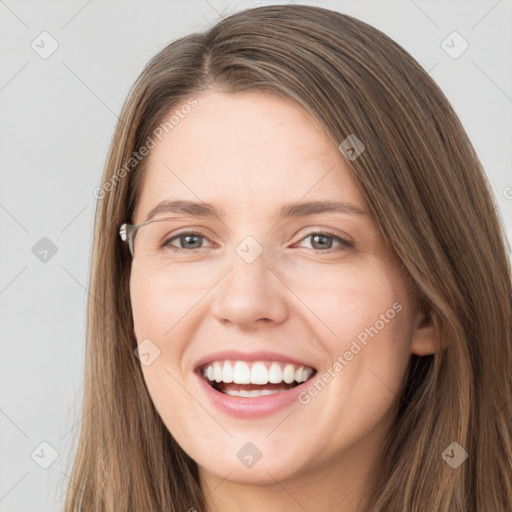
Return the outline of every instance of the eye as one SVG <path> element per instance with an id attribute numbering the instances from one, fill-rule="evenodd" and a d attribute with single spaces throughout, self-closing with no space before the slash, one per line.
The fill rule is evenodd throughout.
<path id="1" fill-rule="evenodd" d="M 313 232 L 308 235 L 301 240 L 311 239 L 312 249 L 320 249 L 315 252 L 332 252 L 330 250 L 333 244 L 333 240 L 338 241 L 341 247 L 340 251 L 341 250 L 349 248 L 354 247 L 353 243 L 339 236 L 326 232 Z"/>
<path id="2" fill-rule="evenodd" d="M 184 232 L 167 240 L 163 245 L 164 247 L 168 247 L 174 250 L 182 251 L 186 251 L 190 252 L 191 250 L 204 248 L 202 244 L 204 240 L 208 240 L 205 236 L 198 232 Z M 170 243 L 177 239 L 182 247 L 176 247 Z"/>

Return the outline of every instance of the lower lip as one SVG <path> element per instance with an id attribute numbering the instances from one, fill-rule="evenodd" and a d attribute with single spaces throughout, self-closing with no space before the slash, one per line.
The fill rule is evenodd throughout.
<path id="1" fill-rule="evenodd" d="M 289 406 L 293 403 L 298 401 L 298 396 L 309 384 L 309 380 L 294 387 L 288 390 L 281 391 L 268 395 L 263 395 L 255 397 L 247 397 L 231 396 L 216 390 L 211 386 L 200 376 L 196 374 L 202 388 L 210 401 L 221 411 L 232 416 L 243 418 L 255 418 L 268 416 Z"/>

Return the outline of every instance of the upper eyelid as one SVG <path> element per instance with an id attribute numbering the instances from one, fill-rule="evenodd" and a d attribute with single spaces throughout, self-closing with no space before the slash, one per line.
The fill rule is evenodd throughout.
<path id="1" fill-rule="evenodd" d="M 339 240 L 341 244 L 348 247 L 349 246 L 354 246 L 354 242 L 349 239 L 345 237 L 328 231 L 322 230 L 316 230 L 318 231 L 312 230 L 314 231 L 311 231 L 300 239 L 297 243 L 302 241 L 306 239 L 315 234 L 328 235 L 326 236 L 331 237 Z M 323 251 L 326 252 L 328 251 Z"/>

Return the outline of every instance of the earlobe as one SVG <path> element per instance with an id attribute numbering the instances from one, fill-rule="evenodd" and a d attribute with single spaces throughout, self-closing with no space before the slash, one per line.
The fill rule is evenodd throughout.
<path id="1" fill-rule="evenodd" d="M 411 353 L 420 356 L 430 355 L 440 350 L 440 344 L 439 335 L 436 323 L 433 319 L 430 313 L 422 311 L 418 311 L 416 318 L 411 347 Z"/>

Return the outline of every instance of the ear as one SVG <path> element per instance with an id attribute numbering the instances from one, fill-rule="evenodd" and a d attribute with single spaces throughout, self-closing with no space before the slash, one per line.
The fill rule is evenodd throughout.
<path id="1" fill-rule="evenodd" d="M 411 346 L 411 352 L 419 356 L 423 356 L 432 354 L 436 352 L 440 349 L 440 343 L 438 330 L 430 312 L 424 307 L 418 307 L 414 323 L 414 329 Z"/>

